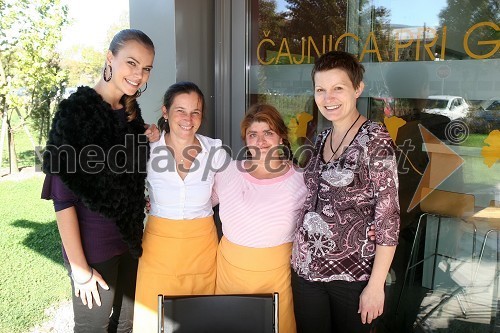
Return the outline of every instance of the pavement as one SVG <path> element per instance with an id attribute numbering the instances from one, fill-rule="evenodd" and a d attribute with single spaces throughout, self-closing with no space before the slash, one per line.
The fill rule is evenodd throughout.
<path id="1" fill-rule="evenodd" d="M 68 333 L 73 332 L 73 313 L 71 300 L 67 300 L 69 301 L 64 301 L 45 310 L 45 314 L 49 317 L 46 321 L 34 327 L 25 333 Z"/>
<path id="2" fill-rule="evenodd" d="M 9 169 L 7 168 L 0 168 L 0 182 L 3 181 L 17 181 L 27 179 L 33 177 L 43 177 L 44 173 L 41 171 L 36 171 L 35 167 L 24 167 L 20 169 L 18 173 L 15 173 L 9 174 Z"/>

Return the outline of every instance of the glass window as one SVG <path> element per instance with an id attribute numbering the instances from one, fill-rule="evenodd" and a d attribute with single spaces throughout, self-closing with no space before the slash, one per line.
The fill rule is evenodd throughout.
<path id="1" fill-rule="evenodd" d="M 365 66 L 365 89 L 358 101 L 358 110 L 371 119 L 385 124 L 398 148 L 400 176 L 401 238 L 392 269 L 397 285 L 392 290 L 400 290 L 403 282 L 411 248 L 415 238 L 416 226 L 422 213 L 421 201 L 429 194 L 423 188 L 454 194 L 466 194 L 474 197 L 474 206 L 468 217 L 500 202 L 500 96 L 500 14 L 498 0 L 459 1 L 431 0 L 409 1 L 369 0 L 251 0 L 249 102 L 269 102 L 278 108 L 289 127 L 291 142 L 294 149 L 311 142 L 320 131 L 331 126 L 318 112 L 314 102 L 310 72 L 315 59 L 329 50 L 344 50 L 356 55 Z M 476 266 L 485 235 L 492 226 L 480 219 L 474 220 L 477 232 L 461 218 L 441 218 L 438 255 L 436 261 L 426 260 L 410 272 L 403 294 L 404 304 L 395 313 L 398 296 L 395 291 L 387 296 L 389 310 L 381 324 L 390 332 L 411 331 L 413 325 L 424 325 L 452 331 L 457 327 L 467 331 L 478 325 L 488 328 L 498 314 L 495 301 L 499 297 L 494 291 L 497 247 L 494 234 L 488 234 L 480 264 Z M 431 256 L 437 233 L 438 218 L 427 217 L 428 225 L 418 243 L 420 251 L 415 255 L 420 259 Z M 450 292 L 456 291 L 445 304 L 439 305 L 440 300 Z M 464 311 L 464 302 L 483 305 Z M 471 275 L 476 269 L 483 270 L 488 274 Z M 463 311 L 468 312 L 466 320 Z"/>

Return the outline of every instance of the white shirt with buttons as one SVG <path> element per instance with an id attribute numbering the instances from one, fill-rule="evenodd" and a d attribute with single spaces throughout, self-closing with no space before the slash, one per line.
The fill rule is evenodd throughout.
<path id="1" fill-rule="evenodd" d="M 211 196 L 215 173 L 222 168 L 226 167 L 231 159 L 222 146 L 222 141 L 197 134 L 196 137 L 200 142 L 202 150 L 197 156 L 184 180 L 178 175 L 174 157 L 167 148 L 165 142 L 165 133 L 162 133 L 160 140 L 150 144 L 151 153 L 147 168 L 147 184 L 151 206 L 149 214 L 160 217 L 177 220 L 187 220 L 201 218 L 213 215 Z"/>

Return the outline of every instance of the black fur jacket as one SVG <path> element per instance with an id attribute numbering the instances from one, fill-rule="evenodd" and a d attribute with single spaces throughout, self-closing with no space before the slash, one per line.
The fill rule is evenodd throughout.
<path id="1" fill-rule="evenodd" d="M 43 171 L 47 174 L 56 174 L 84 203 L 90 209 L 115 220 L 124 240 L 128 245 L 132 255 L 137 258 L 143 253 L 141 245 L 144 221 L 146 164 L 149 154 L 149 144 L 144 134 L 145 128 L 139 107 L 136 101 L 137 116 L 135 120 L 128 122 L 121 121 L 119 117 L 94 89 L 87 87 L 79 87 L 78 90 L 60 103 L 54 117 L 43 157 Z"/>

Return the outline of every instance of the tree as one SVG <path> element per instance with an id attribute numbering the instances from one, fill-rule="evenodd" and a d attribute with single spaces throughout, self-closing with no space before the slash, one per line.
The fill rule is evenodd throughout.
<path id="1" fill-rule="evenodd" d="M 294 41 L 290 47 L 293 53 L 301 53 L 301 37 L 311 37 L 319 45 L 322 40 L 323 36 L 332 36 L 334 44 L 338 37 L 346 32 L 353 33 L 361 38 L 357 48 L 362 48 L 364 41 L 370 32 L 374 32 L 378 37 L 388 35 L 387 31 L 387 22 L 390 11 L 383 7 L 375 7 L 370 5 L 371 1 L 365 0 L 356 1 L 348 0 L 287 0 L 288 16 L 289 23 L 287 29 L 288 35 L 294 36 Z M 345 43 L 346 39 L 343 39 L 337 48 L 343 50 L 347 50 Z M 350 16 L 355 19 L 354 26 L 348 21 Z M 360 30 L 351 31 L 353 27 Z"/>
<path id="2" fill-rule="evenodd" d="M 438 31 L 439 36 L 443 34 L 443 27 L 446 26 L 447 30 L 447 50 L 446 48 L 447 59 L 451 58 L 462 59 L 470 57 L 466 53 L 463 44 L 463 39 L 468 29 L 478 22 L 499 22 L 500 18 L 500 2 L 496 0 L 467 1 L 459 0 L 448 0 L 447 5 L 439 14 L 440 22 L 440 27 Z M 469 48 L 474 54 L 483 55 L 491 51 L 491 45 L 478 45 L 478 41 L 492 41 L 500 39 L 500 32 L 490 28 L 486 28 L 475 30 L 469 37 Z M 492 57 L 496 58 L 500 57 L 498 52 Z"/>
<path id="3" fill-rule="evenodd" d="M 284 31 L 285 17 L 283 13 L 277 13 L 276 0 L 261 0 L 259 3 L 258 19 L 259 35 L 259 40 L 266 37 L 264 33 L 267 31 L 277 36 L 281 36 Z"/>
<path id="4" fill-rule="evenodd" d="M 285 36 L 285 29 L 287 22 L 284 13 L 277 12 L 276 4 L 276 0 L 260 0 L 257 6 L 253 6 L 252 17 L 252 22 L 255 23 L 251 25 L 252 29 L 251 33 L 252 37 L 250 39 L 252 44 L 250 49 L 259 50 L 259 54 L 252 53 L 251 58 L 251 64 L 258 64 L 258 58 L 263 59 L 267 59 L 269 53 L 263 48 L 258 48 L 259 42 L 266 39 L 271 38 L 277 39 Z M 258 67 L 257 75 L 258 85 L 260 87 L 267 87 L 266 83 L 268 75 L 266 69 L 262 67 Z M 256 95 L 251 95 L 250 103 L 254 103 L 258 102 Z"/>
<path id="5" fill-rule="evenodd" d="M 10 172 L 17 172 L 17 157 L 15 152 L 14 133 L 22 127 L 26 130 L 35 147 L 35 143 L 29 133 L 28 120 L 39 132 L 39 142 L 47 134 L 53 108 L 61 94 L 62 90 L 67 79 L 67 74 L 61 69 L 59 56 L 55 49 L 62 39 L 61 29 L 67 22 L 67 7 L 62 5 L 60 0 L 39 0 L 33 4 L 27 0 L 0 0 L 0 34 L 1 38 L 0 51 L 0 109 L 7 128 L 9 148 Z M 14 124 L 14 115 L 19 118 L 18 124 Z"/>
<path id="6" fill-rule="evenodd" d="M 61 62 L 61 67 L 65 69 L 68 73 L 68 87 L 75 87 L 83 85 L 93 86 L 98 78 L 102 70 L 104 62 L 103 53 L 104 50 L 98 50 L 89 46 L 75 46 L 65 52 L 64 56 Z"/>
<path id="7" fill-rule="evenodd" d="M 129 28 L 129 17 L 128 12 L 124 11 L 120 16 L 117 22 L 113 23 L 109 28 L 106 34 L 106 39 L 102 45 L 98 47 L 75 45 L 64 52 L 61 63 L 61 67 L 68 72 L 68 87 L 77 87 L 82 85 L 93 86 L 102 74 L 105 60 L 104 56 L 109 44 L 116 33 L 123 29 Z"/>
<path id="8" fill-rule="evenodd" d="M 310 36 L 313 40 L 318 41 L 322 40 L 323 35 L 332 35 L 338 37 L 346 31 L 346 15 L 343 13 L 347 13 L 347 0 L 287 0 L 288 4 L 289 24 L 288 31 L 290 35 L 295 37 L 295 45 L 290 47 L 295 50 L 294 53 L 300 53 L 301 47 L 301 37 L 306 37 Z"/>

